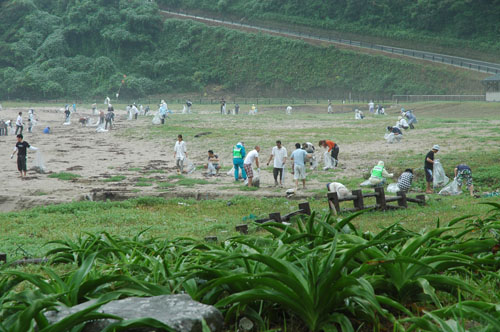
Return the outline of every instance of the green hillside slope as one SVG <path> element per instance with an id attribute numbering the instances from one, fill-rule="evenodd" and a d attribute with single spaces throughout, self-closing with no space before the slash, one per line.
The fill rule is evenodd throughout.
<path id="1" fill-rule="evenodd" d="M 479 93 L 483 91 L 478 79 L 484 75 L 424 63 L 408 62 L 383 56 L 362 54 L 283 38 L 252 34 L 207 26 L 189 21 L 167 20 L 163 23 L 155 3 L 140 1 L 75 1 L 14 0 L 0 2 L 0 99 L 17 98 L 100 97 L 117 91 L 121 85 L 121 96 L 131 98 L 162 93 L 189 92 L 202 92 L 209 86 L 220 86 L 228 91 L 247 96 L 330 96 L 347 92 L 383 95 L 412 93 L 417 94 L 442 94 Z"/>
<path id="2" fill-rule="evenodd" d="M 289 28 L 297 28 L 294 24 L 344 33 L 343 38 L 357 39 L 396 46 L 421 49 L 496 62 L 500 62 L 500 0 L 421 0 L 417 1 L 371 0 L 311 0 L 307 1 L 285 0 L 158 0 L 160 5 L 175 9 L 179 8 L 230 16 L 258 22 L 264 20 L 270 24 L 288 23 Z M 286 25 L 281 26 L 286 29 Z"/>

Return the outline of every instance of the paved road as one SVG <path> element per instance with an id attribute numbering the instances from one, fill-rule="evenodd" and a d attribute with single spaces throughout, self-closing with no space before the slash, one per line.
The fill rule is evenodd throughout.
<path id="1" fill-rule="evenodd" d="M 237 28 L 251 29 L 267 33 L 279 34 L 285 36 L 320 41 L 335 44 L 347 45 L 353 47 L 368 49 L 414 58 L 421 59 L 428 61 L 450 65 L 476 71 L 494 74 L 500 73 L 500 64 L 453 56 L 423 51 L 400 48 L 345 39 L 329 38 L 321 37 L 287 30 L 256 26 L 218 19 L 165 10 L 160 10 L 165 13 L 181 18 L 220 24 Z"/>

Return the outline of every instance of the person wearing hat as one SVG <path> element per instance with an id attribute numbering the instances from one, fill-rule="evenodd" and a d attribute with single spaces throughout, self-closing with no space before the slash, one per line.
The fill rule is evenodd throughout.
<path id="1" fill-rule="evenodd" d="M 243 142 L 238 142 L 233 148 L 233 161 L 234 173 L 235 181 L 239 181 L 239 169 L 241 169 L 242 178 L 246 181 L 247 177 L 243 164 L 244 166 L 244 158 L 246 157 L 246 153 Z"/>
<path id="2" fill-rule="evenodd" d="M 434 157 L 435 153 L 437 153 L 440 149 L 439 145 L 435 144 L 432 148 L 427 154 L 425 158 L 424 167 L 424 169 L 426 177 L 426 193 L 430 194 L 433 193 L 432 189 L 431 184 L 433 181 L 433 175 Z"/>
<path id="3" fill-rule="evenodd" d="M 405 112 L 402 115 L 408 119 L 408 125 L 410 128 L 411 129 L 415 129 L 414 124 L 417 123 L 417 120 L 414 114 L 413 115 L 413 110 L 409 110 Z"/>
<path id="4" fill-rule="evenodd" d="M 404 118 L 401 116 L 398 117 L 398 123 L 397 121 L 396 127 L 406 130 L 409 129 L 409 125 L 405 118 Z"/>
<path id="5" fill-rule="evenodd" d="M 384 185 L 386 181 L 386 178 L 391 178 L 393 177 L 393 173 L 388 173 L 385 168 L 384 166 L 384 162 L 383 161 L 379 161 L 377 165 L 372 169 L 371 175 L 369 179 L 370 184 L 376 187 L 380 187 Z"/>

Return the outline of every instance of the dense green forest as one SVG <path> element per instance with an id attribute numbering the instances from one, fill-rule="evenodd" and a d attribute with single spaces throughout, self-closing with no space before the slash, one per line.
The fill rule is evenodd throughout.
<path id="1" fill-rule="evenodd" d="M 246 18 L 255 18 L 299 24 L 332 30 L 386 37 L 391 39 L 416 40 L 429 43 L 438 43 L 443 45 L 468 47 L 496 53 L 500 61 L 500 44 L 500 0 L 420 0 L 416 1 L 372 0 L 311 0 L 307 1 L 291 0 L 157 0 L 161 5 L 170 8 L 194 9 L 235 15 Z"/>
<path id="2" fill-rule="evenodd" d="M 180 93 L 202 93 L 214 85 L 232 93 L 248 96 L 315 96 L 328 97 L 348 92 L 383 95 L 411 93 L 417 94 L 470 93 L 483 92 L 477 76 L 454 69 L 341 50 L 331 47 L 311 45 L 300 41 L 211 27 L 189 21 L 167 20 L 163 22 L 155 3 L 146 1 L 110 0 L 66 0 L 62 1 L 32 0 L 0 0 L 0 100 L 15 99 L 93 98 L 115 93 L 119 89 L 123 98 L 134 98 L 148 95 Z"/>

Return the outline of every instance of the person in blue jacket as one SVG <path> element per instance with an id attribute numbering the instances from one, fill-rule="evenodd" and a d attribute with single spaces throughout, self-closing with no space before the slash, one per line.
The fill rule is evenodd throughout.
<path id="1" fill-rule="evenodd" d="M 243 166 L 245 155 L 246 157 L 246 152 L 244 147 L 243 142 L 238 142 L 233 148 L 233 161 L 234 171 L 235 181 L 238 181 L 239 177 L 239 169 L 241 169 L 242 177 L 245 181 L 247 177 L 247 176 Z"/>

